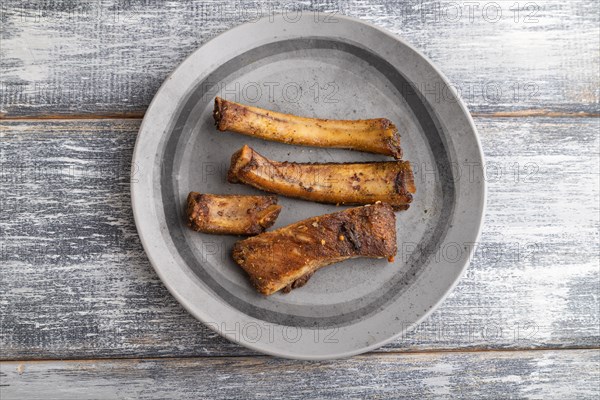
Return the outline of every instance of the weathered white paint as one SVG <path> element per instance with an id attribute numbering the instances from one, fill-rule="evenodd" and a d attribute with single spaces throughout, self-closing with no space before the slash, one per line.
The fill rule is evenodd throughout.
<path id="1" fill-rule="evenodd" d="M 597 379 L 600 359 L 600 352 L 593 350 L 441 353 L 426 354 L 371 354 L 344 360 L 321 362 L 299 362 L 268 357 L 235 357 L 132 360 L 110 360 L 22 362 L 7 362 L 0 365 L 2 400 L 59 398 L 63 399 L 182 398 L 258 398 L 265 399 L 285 397 L 291 399 L 316 398 L 529 398 L 537 399 L 560 398 L 595 399 L 599 391 Z"/>
<path id="2" fill-rule="evenodd" d="M 189 54 L 212 37 L 234 26 L 274 12 L 287 12 L 292 22 L 297 10 L 303 18 L 314 18 L 314 14 L 347 15 L 363 19 L 402 37 L 428 55 L 459 90 L 472 111 L 480 113 L 510 112 L 533 109 L 565 113 L 584 112 L 597 114 L 600 91 L 597 82 L 600 65 L 599 10 L 594 0 L 564 2 L 555 0 L 476 2 L 435 1 L 331 0 L 292 2 L 274 0 L 252 1 L 197 0 L 165 2 L 161 0 L 131 1 L 105 0 L 30 2 L 4 0 L 2 8 L 2 74 L 0 78 L 0 112 L 6 116 L 45 115 L 142 114 L 165 77 Z M 496 22 L 496 3 L 501 14 Z"/>
<path id="3" fill-rule="evenodd" d="M 498 165 L 503 174 L 490 176 L 486 223 L 481 244 L 465 277 L 440 309 L 414 331 L 376 353 L 341 361 L 304 363 L 261 357 L 238 357 L 254 353 L 222 339 L 189 316 L 164 288 L 145 259 L 133 224 L 129 198 L 130 159 L 139 120 L 7 121 L 0 124 L 0 358 L 7 360 L 125 357 L 155 357 L 226 356 L 178 359 L 5 362 L 0 365 L 0 398 L 61 398 L 240 397 L 376 397 L 443 397 L 595 398 L 599 395 L 600 362 L 598 238 L 599 218 L 599 118 L 481 118 L 476 120 L 490 169 Z M 467 2 L 439 1 L 326 0 L 295 2 L 104 0 L 26 2 L 6 0 L 0 3 L 0 118 L 105 116 L 140 116 L 161 83 L 183 58 L 215 35 L 254 17 L 257 4 L 264 10 L 301 9 L 303 13 L 330 12 L 359 17 L 402 37 L 428 55 L 455 84 L 475 115 L 531 117 L 599 115 L 600 11 L 595 0 L 563 1 L 554 0 L 481 2 L 471 21 Z M 482 7 L 497 5 L 503 16 L 495 23 L 482 15 Z M 458 5 L 462 18 L 455 19 L 451 12 Z M 523 19 L 535 9 L 534 22 Z M 516 21 L 514 5 L 520 6 Z"/>
<path id="4" fill-rule="evenodd" d="M 218 337 L 187 314 L 164 288 L 146 259 L 137 236 L 130 207 L 129 188 L 131 153 L 139 123 L 135 120 L 60 120 L 56 121 L 16 121 L 0 123 L 0 132 L 4 132 L 2 164 L 3 212 L 0 222 L 3 238 L 2 293 L 0 308 L 4 323 L 0 343 L 4 359 L 218 355 L 253 354 Z M 597 254 L 599 217 L 598 146 L 598 119 L 594 118 L 476 118 L 488 165 L 503 171 L 501 176 L 490 173 L 487 214 L 481 244 L 466 275 L 441 308 L 418 328 L 382 350 L 413 351 L 466 348 L 474 349 L 591 347 L 600 345 L 598 302 L 599 276 Z M 528 162 L 537 164 L 533 174 L 526 173 Z"/>

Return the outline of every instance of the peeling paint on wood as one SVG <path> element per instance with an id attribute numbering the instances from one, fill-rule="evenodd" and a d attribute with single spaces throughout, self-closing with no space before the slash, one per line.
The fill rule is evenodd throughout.
<path id="1" fill-rule="evenodd" d="M 18 360 L 0 362 L 0 398 L 4 399 L 168 398 L 281 398 L 331 397 L 484 398 L 597 398 L 600 393 L 600 339 L 598 246 L 600 222 L 599 139 L 600 9 L 595 1 L 503 1 L 489 2 L 348 0 L 280 1 L 47 0 L 42 2 L 0 1 L 0 120 L 0 189 L 0 360 Z M 485 170 L 489 188 L 485 228 L 470 268 L 442 307 L 410 333 L 374 353 L 334 362 L 297 362 L 265 357 L 225 340 L 191 317 L 168 293 L 148 263 L 135 230 L 129 196 L 131 154 L 141 118 L 162 81 L 189 54 L 220 32 L 274 11 L 314 16 L 315 12 L 354 16 L 388 30 L 420 49 L 450 78 L 476 118 L 487 161 Z M 23 361 L 73 358 L 69 361 Z M 470 166 L 461 166 L 466 178 Z"/>
<path id="2" fill-rule="evenodd" d="M 0 116 L 9 117 L 42 115 L 95 114 L 120 115 L 143 113 L 163 80 L 184 58 L 211 38 L 231 27 L 282 11 L 292 22 L 297 15 L 314 19 L 315 14 L 348 15 L 370 22 L 403 38 L 425 53 L 449 78 L 474 113 L 512 112 L 516 110 L 547 109 L 553 112 L 582 112 L 597 114 L 600 95 L 597 72 L 600 67 L 600 12 L 594 0 L 569 1 L 543 0 L 529 1 L 499 0 L 495 2 L 481 2 L 373 0 L 261 1 L 223 1 L 104 0 L 24 2 L 17 0 L 4 0 L 0 8 Z M 443 97 L 441 88 L 422 87 L 425 91 L 436 90 Z"/>
<path id="3" fill-rule="evenodd" d="M 504 111 L 494 112 L 490 114 L 482 113 L 470 113 L 474 117 L 503 118 L 514 118 L 519 117 L 523 118 L 532 117 L 542 117 L 565 118 L 569 117 L 580 118 L 587 118 L 600 117 L 600 113 L 594 113 L 579 111 L 581 112 L 566 112 L 554 111 L 543 109 L 526 109 L 528 110 L 508 111 Z"/>
<path id="4" fill-rule="evenodd" d="M 84 399 L 215 398 L 242 399 L 257 398 L 264 399 L 284 397 L 288 399 L 321 398 L 514 398 L 559 398 L 596 399 L 600 391 L 598 380 L 600 373 L 600 352 L 593 350 L 412 354 L 385 354 L 360 356 L 344 360 L 317 362 L 301 362 L 265 357 L 242 357 L 136 360 L 99 360 L 59 362 L 25 362 L 23 372 L 19 375 L 17 363 L 1 363 L 2 400 L 58 398 L 80 400 Z"/>
<path id="5" fill-rule="evenodd" d="M 135 229 L 129 198 L 130 162 L 139 120 L 79 120 L 33 121 L 5 121 L 0 124 L 2 143 L 0 159 L 1 215 L 0 346 L 4 360 L 63 358 L 145 357 L 255 354 L 216 335 L 190 316 L 166 290 L 147 261 Z M 489 188 L 486 220 L 481 241 L 466 275 L 440 309 L 416 329 L 380 351 L 413 351 L 459 349 L 507 349 L 596 347 L 600 345 L 598 300 L 599 282 L 598 258 L 599 198 L 599 118 L 482 118 L 476 120 L 486 157 Z M 468 179 L 468 166 L 462 166 L 464 178 Z"/>

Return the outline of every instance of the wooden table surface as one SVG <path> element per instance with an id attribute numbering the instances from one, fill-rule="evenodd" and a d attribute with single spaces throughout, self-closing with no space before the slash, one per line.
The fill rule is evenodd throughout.
<path id="1" fill-rule="evenodd" d="M 229 398 L 382 397 L 596 398 L 600 391 L 599 250 L 600 14 L 597 0 L 462 2 L 433 1 L 333 0 L 259 2 L 130 0 L 126 1 L 0 1 L 0 235 L 1 242 L 0 309 L 0 399 L 225 397 Z M 426 54 L 458 88 L 475 119 L 487 161 L 488 203 L 483 234 L 467 273 L 441 307 L 414 330 L 377 351 L 348 359 L 320 362 L 300 362 L 261 355 L 219 337 L 188 314 L 167 291 L 146 259 L 134 226 L 129 193 L 132 150 L 143 114 L 162 81 L 187 55 L 220 32 L 273 11 L 310 13 L 316 11 L 354 16 L 398 34 Z"/>

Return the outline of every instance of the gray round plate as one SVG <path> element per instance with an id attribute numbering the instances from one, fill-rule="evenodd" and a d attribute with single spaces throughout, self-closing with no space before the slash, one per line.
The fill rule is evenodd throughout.
<path id="1" fill-rule="evenodd" d="M 481 227 L 485 203 L 485 183 L 481 174 L 483 158 L 473 121 L 444 76 L 422 54 L 393 35 L 362 22 L 347 18 L 322 19 L 312 14 L 288 18 L 273 16 L 234 28 L 212 40 L 190 55 L 163 84 L 147 111 L 138 136 L 133 157 L 132 200 L 137 228 L 147 255 L 166 287 L 191 314 L 230 340 L 268 354 L 301 359 L 321 359 L 350 356 L 376 348 L 397 338 L 429 314 L 454 287 L 467 265 Z M 246 143 L 271 159 L 305 162 L 338 162 L 382 160 L 386 157 L 352 151 L 292 146 L 215 130 L 211 113 L 215 94 L 231 100 L 298 115 L 334 119 L 390 118 L 400 129 L 405 159 L 412 162 L 418 191 L 409 210 L 397 213 L 398 255 L 391 264 L 384 260 L 354 259 L 320 269 L 306 286 L 288 294 L 260 295 L 250 285 L 243 271 L 231 259 L 230 252 L 237 237 L 211 235 L 194 232 L 185 225 L 184 202 L 189 191 L 223 194 L 260 194 L 250 186 L 229 184 L 225 179 L 231 154 Z M 333 212 L 342 208 L 280 197 L 283 210 L 273 229 L 313 216 Z"/>

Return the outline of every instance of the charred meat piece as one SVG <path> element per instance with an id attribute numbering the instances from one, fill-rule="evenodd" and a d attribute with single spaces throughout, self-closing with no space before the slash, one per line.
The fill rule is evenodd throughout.
<path id="1" fill-rule="evenodd" d="M 196 231 L 215 234 L 250 235 L 256 235 L 273 225 L 281 210 L 281 206 L 277 205 L 277 196 L 218 195 L 210 194 L 202 194 L 195 192 L 190 192 L 187 199 L 187 209 L 188 225 Z"/>
<path id="2" fill-rule="evenodd" d="M 248 146 L 244 147 L 232 156 L 228 179 L 232 183 L 245 183 L 265 191 L 312 201 L 339 204 L 370 204 L 380 201 L 388 203 L 397 210 L 407 209 L 412 200 L 412 194 L 416 192 L 413 175 L 409 161 L 399 161 L 359 163 L 302 163 L 280 162 L 267 159 Z"/>
<path id="3" fill-rule="evenodd" d="M 321 147 L 344 148 L 391 156 L 397 159 L 401 159 L 400 136 L 396 127 L 390 120 L 383 118 L 360 120 L 335 120 L 308 118 L 266 110 L 229 101 L 216 96 L 213 115 L 217 129 L 221 131 L 231 131 L 268 140 L 291 144 Z"/>
<path id="4" fill-rule="evenodd" d="M 372 205 L 347 209 L 343 211 L 307 219 L 279 229 L 237 242 L 233 249 L 233 258 L 248 274 L 252 283 L 261 294 L 269 295 L 283 289 L 284 292 L 304 285 L 316 270 L 330 264 L 357 257 L 386 258 L 391 261 L 397 252 L 396 241 L 395 215 L 391 206 L 384 203 L 377 203 Z"/>

